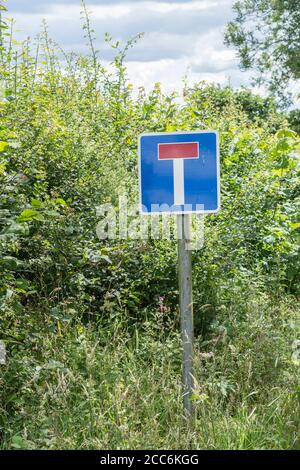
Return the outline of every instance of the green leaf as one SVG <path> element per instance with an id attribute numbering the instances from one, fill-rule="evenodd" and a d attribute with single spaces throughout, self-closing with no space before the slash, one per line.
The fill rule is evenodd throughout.
<path id="1" fill-rule="evenodd" d="M 44 221 L 43 215 L 38 212 L 38 211 L 31 209 L 26 209 L 18 216 L 17 221 L 19 222 L 34 221 L 32 220 Z"/>
<path id="2" fill-rule="evenodd" d="M 8 142 L 2 141 L 0 141 L 0 152 L 4 152 L 9 145 Z"/>
<path id="3" fill-rule="evenodd" d="M 279 139 L 284 138 L 292 138 L 297 137 L 297 133 L 292 130 L 288 129 L 281 129 L 276 133 L 276 137 Z"/>
<path id="4" fill-rule="evenodd" d="M 57 198 L 53 200 L 56 204 L 65 206 L 68 204 L 61 198 Z"/>
<path id="5" fill-rule="evenodd" d="M 16 270 L 18 267 L 23 265 L 22 261 L 12 256 L 5 256 L 0 260 L 1 264 L 5 266 L 5 268 L 12 270 Z"/>
<path id="6" fill-rule="evenodd" d="M 13 222 L 5 229 L 4 234 L 4 235 L 8 234 L 9 235 L 21 235 L 25 236 L 28 235 L 28 227 L 26 224 L 16 223 L 15 221 L 11 221 Z"/>
<path id="7" fill-rule="evenodd" d="M 35 445 L 33 442 L 23 438 L 22 437 L 18 435 L 14 435 L 12 438 L 11 447 L 14 449 L 32 449 L 36 446 Z"/>
<path id="8" fill-rule="evenodd" d="M 272 174 L 277 175 L 275 176 L 283 177 L 286 173 L 290 171 L 291 170 L 283 168 L 281 169 L 276 169 L 272 170 Z"/>
<path id="9" fill-rule="evenodd" d="M 33 207 L 40 208 L 42 207 L 43 203 L 42 201 L 36 199 L 32 199 L 31 202 L 31 204 Z"/>
<path id="10" fill-rule="evenodd" d="M 0 176 L 4 174 L 6 167 L 6 163 L 1 163 L 0 166 Z"/>

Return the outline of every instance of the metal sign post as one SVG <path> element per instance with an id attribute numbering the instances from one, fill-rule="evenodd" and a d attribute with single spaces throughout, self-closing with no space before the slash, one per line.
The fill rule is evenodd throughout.
<path id="1" fill-rule="evenodd" d="M 182 343 L 183 357 L 183 365 L 182 372 L 183 392 L 184 410 L 187 417 L 192 419 L 193 413 L 193 404 L 191 400 L 194 388 L 193 367 L 193 314 L 192 291 L 192 274 L 191 251 L 188 246 L 190 241 L 190 216 L 186 214 L 177 215 L 178 245 L 179 291 Z"/>
<path id="2" fill-rule="evenodd" d="M 179 290 L 183 356 L 183 385 L 184 409 L 186 416 L 190 419 L 193 415 L 193 403 L 192 396 L 194 387 L 193 366 L 193 318 L 192 285 L 191 246 L 190 235 L 190 214 L 206 214 L 217 213 L 220 208 L 219 139 L 217 131 L 212 130 L 198 130 L 200 131 L 160 133 L 146 133 L 139 136 L 139 165 L 140 213 L 144 215 L 167 214 L 177 215 L 178 243 Z"/>

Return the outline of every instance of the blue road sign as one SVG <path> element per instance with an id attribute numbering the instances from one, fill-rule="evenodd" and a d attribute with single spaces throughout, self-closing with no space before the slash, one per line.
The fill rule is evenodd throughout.
<path id="1" fill-rule="evenodd" d="M 216 213 L 220 207 L 219 148 L 217 131 L 195 131 L 190 132 L 156 133 L 139 135 L 139 172 L 140 194 L 140 210 L 142 214 L 173 213 Z"/>

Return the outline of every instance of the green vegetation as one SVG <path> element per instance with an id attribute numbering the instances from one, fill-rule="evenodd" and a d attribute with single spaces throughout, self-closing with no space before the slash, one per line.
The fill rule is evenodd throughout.
<path id="1" fill-rule="evenodd" d="M 245 70 L 254 69 L 258 74 L 255 81 L 259 84 L 266 83 L 271 93 L 280 97 L 281 105 L 291 104 L 291 97 L 287 91 L 289 85 L 293 85 L 295 98 L 299 92 L 300 64 L 300 32 L 299 28 L 300 12 L 298 0 L 237 0 L 234 4 L 235 19 L 228 24 L 225 39 L 226 43 L 235 47 L 239 55 L 241 68 Z"/>
<path id="2" fill-rule="evenodd" d="M 14 43 L 8 19 L 1 22 L 0 62 L 2 84 L 0 142 L 0 337 L 8 351 L 7 365 L 0 365 L 0 448 L 87 448 L 299 449 L 300 400 L 298 339 L 300 333 L 299 310 L 299 157 L 300 141 L 296 131 L 290 130 L 287 116 L 277 112 L 274 101 L 255 96 L 249 92 L 200 83 L 184 88 L 181 102 L 176 94 L 164 95 L 158 84 L 149 95 L 142 89 L 135 95 L 126 75 L 124 61 L 128 47 L 134 46 L 135 38 L 124 46 L 110 42 L 117 53 L 110 70 L 105 70 L 97 56 L 88 19 L 83 10 L 84 30 L 90 46 L 90 55 L 63 54 L 44 30 L 36 47 L 28 41 L 20 45 Z M 126 194 L 130 201 L 137 201 L 137 135 L 144 131 L 193 130 L 206 128 L 219 129 L 221 140 L 222 212 L 205 219 L 205 247 L 193 254 L 196 343 L 195 363 L 195 426 L 189 430 L 183 416 L 180 377 L 181 358 L 176 285 L 176 242 L 166 240 L 124 240 L 100 241 L 96 235 L 96 207 L 105 201 L 117 205 L 119 193 Z"/>

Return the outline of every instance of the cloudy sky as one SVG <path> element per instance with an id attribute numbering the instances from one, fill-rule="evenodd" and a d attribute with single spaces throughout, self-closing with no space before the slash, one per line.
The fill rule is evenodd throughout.
<path id="1" fill-rule="evenodd" d="M 130 37 L 144 31 L 145 35 L 129 53 L 127 60 L 130 79 L 135 86 L 143 85 L 149 90 L 155 82 L 160 81 L 165 91 L 180 89 L 183 77 L 187 76 L 189 82 L 204 80 L 225 84 L 229 82 L 235 87 L 242 85 L 250 85 L 249 74 L 239 71 L 235 52 L 224 46 L 223 41 L 224 28 L 233 15 L 232 10 L 233 0 L 105 0 L 87 0 L 86 3 L 91 14 L 91 21 L 97 37 L 97 47 L 104 62 L 108 64 L 112 57 L 112 52 L 103 41 L 104 33 L 108 32 L 113 38 L 125 41 Z M 10 15 L 15 18 L 19 37 L 34 36 L 39 32 L 42 19 L 46 19 L 51 36 L 67 50 L 82 52 L 86 51 L 85 41 L 80 25 L 80 0 L 7 0 L 7 5 Z"/>

